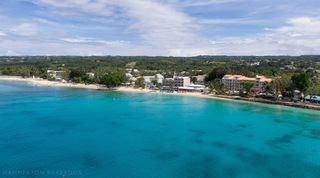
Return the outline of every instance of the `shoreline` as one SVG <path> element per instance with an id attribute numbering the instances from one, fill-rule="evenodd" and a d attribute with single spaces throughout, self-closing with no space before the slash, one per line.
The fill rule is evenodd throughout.
<path id="1" fill-rule="evenodd" d="M 190 92 L 182 93 L 176 93 L 178 92 L 171 93 L 161 92 L 158 90 L 141 89 L 139 89 L 131 87 L 120 86 L 115 88 L 115 91 L 127 92 L 144 93 L 152 93 L 157 94 L 170 95 L 183 96 L 187 96 L 203 98 L 212 98 L 211 95 L 205 95 L 201 93 L 196 92 L 194 93 Z"/>
<path id="2" fill-rule="evenodd" d="M 320 105 L 316 105 L 305 103 L 298 102 L 298 103 L 282 101 L 273 101 L 265 99 L 257 98 L 246 98 L 238 96 L 234 96 L 216 95 L 208 95 L 200 93 L 195 92 L 195 93 L 188 92 L 186 93 L 162 93 L 158 91 L 156 91 L 145 89 L 137 89 L 130 87 L 118 87 L 117 86 L 116 91 L 130 92 L 143 93 L 152 93 L 170 95 L 196 97 L 202 98 L 215 99 L 229 101 L 238 101 L 256 103 L 261 103 L 265 104 L 274 105 L 285 106 L 293 108 L 298 108 L 312 110 L 320 110 Z"/>
<path id="3" fill-rule="evenodd" d="M 254 98 L 245 98 L 237 96 L 214 95 L 209 95 L 196 92 L 176 93 L 163 93 L 157 90 L 141 89 L 130 87 L 121 86 L 114 89 L 116 91 L 124 92 L 147 93 L 161 94 L 168 95 L 183 96 L 203 98 L 212 99 L 225 100 L 229 101 L 233 100 L 234 101 L 238 101 L 256 103 L 260 103 L 274 105 L 278 105 L 297 108 L 313 110 L 320 110 L 320 105 L 316 105 L 305 103 L 299 103 L 280 101 L 273 101 L 264 99 Z M 19 76 L 6 76 L 0 75 L 0 80 L 11 81 L 18 81 L 25 82 L 33 84 L 37 86 L 52 87 L 57 87 L 78 88 L 83 89 L 106 90 L 111 90 L 105 86 L 97 84 L 88 84 L 90 85 L 83 84 L 65 83 L 57 81 L 50 81 L 41 79 L 29 78 L 23 78 Z"/>
<path id="4" fill-rule="evenodd" d="M 91 89 L 102 90 L 106 90 L 107 88 L 107 87 L 97 84 L 88 84 L 90 85 L 83 84 L 65 83 L 57 81 L 50 81 L 42 79 L 29 78 L 25 78 L 17 76 L 6 76 L 0 75 L 0 80 L 9 81 L 18 81 L 25 82 L 33 84 L 37 86 L 56 87 L 63 87 L 74 88 Z"/>

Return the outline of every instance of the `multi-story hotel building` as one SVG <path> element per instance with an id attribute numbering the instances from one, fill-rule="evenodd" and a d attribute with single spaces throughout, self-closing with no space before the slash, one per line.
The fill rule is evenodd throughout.
<path id="1" fill-rule="evenodd" d="M 265 76 L 258 76 L 258 75 L 254 78 L 247 77 L 242 75 L 225 75 L 222 79 L 222 81 L 229 91 L 234 92 L 238 92 L 242 89 L 241 82 L 242 81 L 251 81 L 255 82 L 255 86 L 252 89 L 252 91 L 256 93 L 260 93 L 264 92 L 263 86 L 265 82 L 269 82 L 268 83 L 272 81 L 272 79 L 264 77 Z"/>
<path id="2" fill-rule="evenodd" d="M 190 85 L 190 78 L 188 77 L 175 77 L 174 79 L 174 83 L 176 87 L 186 87 Z"/>

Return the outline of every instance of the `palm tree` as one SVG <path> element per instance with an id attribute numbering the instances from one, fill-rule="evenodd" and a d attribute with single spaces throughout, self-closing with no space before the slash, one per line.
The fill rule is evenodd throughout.
<path id="1" fill-rule="evenodd" d="M 266 94 L 266 95 L 270 94 L 271 90 L 272 90 L 271 83 L 267 82 L 264 82 L 263 85 L 263 89 Z"/>
<path id="2" fill-rule="evenodd" d="M 213 93 L 215 91 L 214 84 L 212 81 L 209 81 L 207 84 L 209 89 L 209 93 Z"/>
<path id="3" fill-rule="evenodd" d="M 240 84 L 244 87 L 242 88 L 246 91 L 246 95 L 248 95 L 248 93 L 250 93 L 253 86 L 255 86 L 255 82 L 251 81 L 241 81 L 241 83 Z"/>

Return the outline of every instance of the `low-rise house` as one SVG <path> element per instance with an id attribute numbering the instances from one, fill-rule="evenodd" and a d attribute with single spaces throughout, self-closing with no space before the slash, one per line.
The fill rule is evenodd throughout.
<path id="1" fill-rule="evenodd" d="M 129 83 L 132 85 L 135 85 L 135 83 L 137 80 L 138 79 L 134 77 L 130 77 L 129 79 Z"/>
<path id="2" fill-rule="evenodd" d="M 157 83 L 161 84 L 162 85 L 163 84 L 164 76 L 160 74 L 156 74 L 155 77 L 157 79 Z"/>
<path id="3" fill-rule="evenodd" d="M 51 70 L 47 70 L 47 74 L 54 79 L 60 81 L 62 80 L 62 74 L 66 72 L 64 71 L 59 71 Z"/>
<path id="4" fill-rule="evenodd" d="M 145 88 L 151 88 L 149 87 L 153 86 L 153 85 L 152 81 L 156 78 L 153 76 L 143 76 L 145 84 Z"/>
<path id="5" fill-rule="evenodd" d="M 285 64 L 284 69 L 292 69 L 293 70 L 297 68 L 291 64 L 292 65 L 286 65 Z"/>
<path id="6" fill-rule="evenodd" d="M 131 73 L 132 71 L 132 69 L 130 68 L 126 68 L 126 72 Z"/>
<path id="7" fill-rule="evenodd" d="M 197 75 L 199 76 L 195 76 L 197 80 L 198 83 L 204 83 L 205 77 L 205 75 Z"/>
<path id="8" fill-rule="evenodd" d="M 169 86 L 173 83 L 174 85 L 174 78 L 166 78 L 163 80 L 163 84 L 161 85 L 165 86 Z"/>
<path id="9" fill-rule="evenodd" d="M 259 66 L 260 65 L 260 61 L 256 62 L 247 63 L 248 66 Z"/>
<path id="10" fill-rule="evenodd" d="M 91 72 L 87 73 L 86 73 L 90 78 L 94 78 L 95 76 L 95 74 Z"/>
<path id="11" fill-rule="evenodd" d="M 305 100 L 305 101 L 313 103 L 317 103 L 320 104 L 320 96 L 315 96 L 317 95 L 314 96 L 308 95 L 304 98 Z"/>
<path id="12" fill-rule="evenodd" d="M 129 73 L 124 74 L 127 75 L 125 76 L 129 78 L 133 77 L 133 75 Z"/>
<path id="13" fill-rule="evenodd" d="M 155 83 L 155 81 L 161 85 L 163 84 L 164 78 L 161 74 L 157 74 L 154 76 L 143 76 L 146 87 L 147 88 L 153 88 Z"/>
<path id="14" fill-rule="evenodd" d="M 176 87 L 178 88 L 178 92 L 180 91 L 195 92 L 203 92 L 205 90 L 205 86 L 204 85 L 200 85 L 190 84 L 189 86 L 185 87 Z"/>

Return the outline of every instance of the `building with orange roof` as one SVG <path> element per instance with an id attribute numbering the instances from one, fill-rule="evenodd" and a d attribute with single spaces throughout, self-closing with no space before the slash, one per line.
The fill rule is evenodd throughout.
<path id="1" fill-rule="evenodd" d="M 234 92 L 238 92 L 242 89 L 241 82 L 244 81 L 251 81 L 255 82 L 255 86 L 252 89 L 253 92 L 258 94 L 259 93 L 263 93 L 264 91 L 263 86 L 265 82 L 266 82 L 270 83 L 272 80 L 271 78 L 267 78 L 263 76 L 258 76 L 258 75 L 254 78 L 247 77 L 242 75 L 225 75 L 222 79 L 222 81 L 229 91 Z"/>

